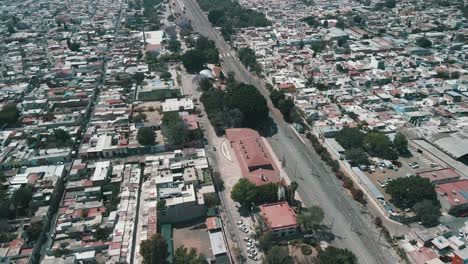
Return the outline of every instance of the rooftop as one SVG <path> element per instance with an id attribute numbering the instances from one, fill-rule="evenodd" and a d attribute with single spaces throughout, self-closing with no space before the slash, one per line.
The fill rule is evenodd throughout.
<path id="1" fill-rule="evenodd" d="M 276 203 L 261 205 L 260 208 L 261 214 L 266 221 L 268 225 L 271 229 L 281 229 L 286 228 L 293 227 L 297 226 L 296 214 L 292 208 L 285 202 L 280 202 Z"/>

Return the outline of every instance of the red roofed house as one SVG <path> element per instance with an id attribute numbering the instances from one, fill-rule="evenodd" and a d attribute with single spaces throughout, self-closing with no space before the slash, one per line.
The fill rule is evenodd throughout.
<path id="1" fill-rule="evenodd" d="M 237 159 L 239 163 L 244 177 L 257 186 L 272 183 L 280 183 L 281 179 L 279 170 L 276 165 L 264 141 L 257 131 L 247 128 L 236 128 L 232 129 L 227 129 L 226 134 L 236 155 Z"/>
<path id="2" fill-rule="evenodd" d="M 297 228 L 298 226 L 295 212 L 287 203 L 283 201 L 283 202 L 261 205 L 260 208 L 260 214 L 267 226 L 273 237 L 283 237 L 292 235 L 296 234 Z"/>
<path id="3" fill-rule="evenodd" d="M 440 184 L 435 187 L 435 189 L 442 207 L 450 214 L 458 216 L 464 216 L 468 215 L 468 180 L 464 179 L 458 181 Z"/>
<path id="4" fill-rule="evenodd" d="M 429 179 L 433 184 L 439 184 L 456 181 L 460 179 L 461 176 L 451 168 L 441 168 L 443 169 L 439 169 L 433 170 L 417 173 L 418 176 Z"/>

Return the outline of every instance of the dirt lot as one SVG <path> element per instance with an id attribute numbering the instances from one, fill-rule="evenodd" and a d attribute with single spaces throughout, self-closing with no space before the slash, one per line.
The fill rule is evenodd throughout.
<path id="1" fill-rule="evenodd" d="M 147 122 L 148 122 L 155 125 L 160 124 L 160 121 L 162 117 L 158 110 L 160 109 L 161 105 L 162 104 L 158 101 L 154 101 L 156 102 L 151 101 L 153 102 L 145 102 L 141 103 L 136 107 L 144 110 L 141 112 L 145 114 L 147 118 Z M 151 108 L 155 110 L 151 111 L 150 110 Z"/>
<path id="2" fill-rule="evenodd" d="M 195 248 L 198 253 L 203 253 L 206 257 L 211 258 L 213 257 L 208 232 L 204 220 L 200 220 L 181 225 L 173 225 L 173 234 L 174 252 L 179 247 L 183 245 L 187 248 Z"/>

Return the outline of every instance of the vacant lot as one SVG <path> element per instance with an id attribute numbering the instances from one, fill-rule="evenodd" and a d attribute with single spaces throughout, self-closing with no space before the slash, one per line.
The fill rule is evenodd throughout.
<path id="1" fill-rule="evenodd" d="M 207 229 L 204 220 L 194 221 L 190 223 L 182 224 L 173 226 L 173 235 L 174 251 L 179 247 L 183 245 L 187 248 L 196 248 L 197 252 L 202 253 L 207 257 L 211 258 L 212 256 L 211 246 Z"/>

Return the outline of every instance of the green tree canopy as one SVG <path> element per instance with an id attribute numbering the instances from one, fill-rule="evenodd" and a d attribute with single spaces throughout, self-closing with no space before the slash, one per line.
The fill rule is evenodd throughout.
<path id="1" fill-rule="evenodd" d="M 149 127 L 140 127 L 137 133 L 137 141 L 142 145 L 151 145 L 155 144 L 155 133 L 153 128 Z"/>
<path id="2" fill-rule="evenodd" d="M 412 208 L 416 203 L 425 199 L 432 201 L 438 204 L 437 195 L 433 186 L 429 179 L 423 178 L 419 176 L 413 176 L 409 177 L 401 177 L 389 182 L 386 187 L 386 192 L 391 195 L 392 203 L 398 207 L 404 209 L 408 208 Z"/>
<path id="3" fill-rule="evenodd" d="M 266 252 L 267 251 L 273 246 L 273 237 L 271 232 L 265 232 L 259 237 L 258 242 L 259 240 L 259 246 L 262 250 Z"/>
<path id="4" fill-rule="evenodd" d="M 439 218 L 441 214 L 439 205 L 433 201 L 425 199 L 421 201 L 416 203 L 413 208 L 418 220 L 422 222 L 422 224 L 426 227 L 431 227 L 435 226 L 439 224 Z"/>
<path id="5" fill-rule="evenodd" d="M 262 204 L 269 203 L 277 201 L 278 197 L 278 185 L 270 183 L 258 186 L 250 182 L 246 178 L 241 178 L 233 187 L 231 191 L 231 198 L 240 204 L 245 207 L 249 207 L 253 204 Z"/>
<path id="6" fill-rule="evenodd" d="M 54 129 L 53 134 L 53 135 L 55 138 L 55 139 L 64 143 L 71 139 L 71 138 L 68 132 L 62 129 Z"/>
<path id="7" fill-rule="evenodd" d="M 190 248 L 190 250 L 189 250 L 183 246 L 180 246 L 180 247 L 176 249 L 174 257 L 174 264 L 208 264 L 204 255 L 202 254 L 197 254 L 197 250 L 194 248 Z"/>
<path id="8" fill-rule="evenodd" d="M 6 105 L 0 110 L 0 126 L 2 126 L 6 124 L 14 124 L 18 122 L 19 115 L 19 111 L 16 106 L 16 104 L 11 103 Z"/>
<path id="9" fill-rule="evenodd" d="M 393 145 L 397 152 L 401 155 L 408 155 L 410 152 L 408 148 L 408 141 L 405 136 L 401 133 L 397 133 L 393 141 Z"/>
<path id="10" fill-rule="evenodd" d="M 316 206 L 315 206 L 310 207 L 310 208 L 302 210 L 302 211 L 297 217 L 297 221 L 300 226 L 306 231 L 311 231 L 321 224 L 324 218 L 324 212 L 320 207 Z"/>
<path id="11" fill-rule="evenodd" d="M 345 264 L 357 264 L 358 262 L 356 256 L 350 251 L 346 249 L 342 249 L 331 246 L 330 246 L 325 249 L 326 250 L 319 251 L 316 262 L 318 264 L 338 264 L 336 263 Z"/>
<path id="12" fill-rule="evenodd" d="M 183 120 L 180 116 L 178 112 L 165 112 L 162 121 L 162 132 L 167 141 L 167 143 L 171 145 L 178 146 L 183 145 L 191 141 L 190 132 L 187 126 Z"/>
<path id="13" fill-rule="evenodd" d="M 197 73 L 203 70 L 206 60 L 202 51 L 194 49 L 188 51 L 182 55 L 182 62 L 184 66 L 189 73 Z"/>
<path id="14" fill-rule="evenodd" d="M 351 128 L 345 127 L 339 131 L 336 136 L 337 141 L 343 148 L 347 149 L 355 147 L 362 147 L 365 135 L 365 134 L 361 132 L 358 128 Z"/>
<path id="15" fill-rule="evenodd" d="M 28 185 L 22 186 L 14 192 L 12 198 L 13 204 L 17 207 L 24 208 L 28 207 L 33 195 L 32 189 L 32 185 L 26 184 Z"/>
<path id="16" fill-rule="evenodd" d="M 431 48 L 432 44 L 432 43 L 429 39 L 425 37 L 420 37 L 422 38 L 418 38 L 416 42 L 417 45 L 423 48 Z"/>
<path id="17" fill-rule="evenodd" d="M 352 147 L 354 148 L 347 149 L 345 153 L 346 159 L 351 160 L 353 163 L 358 164 L 368 164 L 368 156 L 365 151 L 361 148 L 357 147 Z"/>
<path id="18" fill-rule="evenodd" d="M 384 134 L 379 132 L 371 131 L 365 137 L 363 143 L 364 147 L 370 155 L 390 160 L 394 160 L 398 159 L 398 155 L 394 149 L 393 150 L 393 145 L 389 138 Z"/>
<path id="19" fill-rule="evenodd" d="M 386 6 L 384 7 L 391 8 L 395 8 L 396 6 L 396 0 L 386 0 L 384 4 Z"/>
<path id="20" fill-rule="evenodd" d="M 287 247 L 275 246 L 273 246 L 266 254 L 264 263 L 267 264 L 294 264 L 294 262 L 293 258 L 289 255 L 289 251 Z"/>
<path id="21" fill-rule="evenodd" d="M 226 97 L 226 102 L 229 108 L 236 108 L 240 110 L 244 115 L 245 126 L 252 128 L 257 128 L 265 123 L 268 117 L 269 113 L 266 100 L 253 85 L 250 85 L 242 83 L 231 83 L 228 87 Z"/>
<path id="22" fill-rule="evenodd" d="M 168 264 L 167 259 L 169 255 L 167 243 L 164 239 L 160 234 L 157 234 L 152 236 L 149 240 L 145 240 L 141 242 L 140 249 L 140 253 L 143 258 L 143 264 Z"/>

